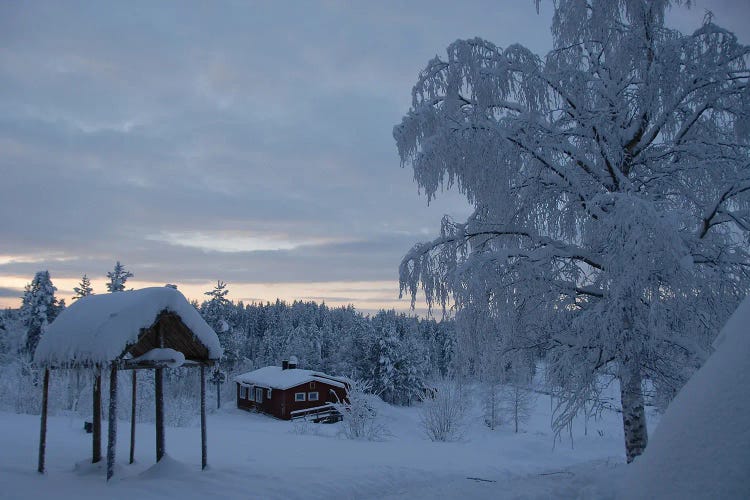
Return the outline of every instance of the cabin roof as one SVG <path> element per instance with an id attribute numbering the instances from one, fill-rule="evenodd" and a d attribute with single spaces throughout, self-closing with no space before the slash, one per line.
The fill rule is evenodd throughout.
<path id="1" fill-rule="evenodd" d="M 273 389 L 285 390 L 312 381 L 320 382 L 345 389 L 349 383 L 348 379 L 341 377 L 334 377 L 321 372 L 294 368 L 287 369 L 277 366 L 267 366 L 238 376 L 233 380 L 242 385 L 253 385 L 265 387 Z"/>
<path id="2" fill-rule="evenodd" d="M 38 365 L 54 366 L 102 365 L 121 358 L 138 358 L 152 349 L 161 347 L 174 349 L 184 354 L 187 359 L 198 361 L 210 361 L 219 359 L 223 353 L 217 335 L 179 291 L 170 287 L 154 287 L 137 290 L 87 296 L 77 300 L 62 312 L 42 335 L 35 353 L 34 360 Z M 158 341 L 159 329 L 165 339 L 163 347 Z"/>

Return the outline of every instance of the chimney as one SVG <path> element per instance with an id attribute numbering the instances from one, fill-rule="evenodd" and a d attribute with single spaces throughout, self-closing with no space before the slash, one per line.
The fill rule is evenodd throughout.
<path id="1" fill-rule="evenodd" d="M 285 370 L 289 368 L 289 362 L 286 360 L 282 360 L 282 370 Z"/>
<path id="2" fill-rule="evenodd" d="M 289 359 L 288 364 L 288 368 L 291 369 L 296 369 L 297 367 L 298 361 L 296 356 L 290 356 Z"/>

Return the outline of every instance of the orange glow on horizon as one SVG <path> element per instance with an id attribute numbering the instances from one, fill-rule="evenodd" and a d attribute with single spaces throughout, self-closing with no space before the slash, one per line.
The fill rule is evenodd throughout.
<path id="1" fill-rule="evenodd" d="M 358 281 L 356 282 L 309 282 L 273 283 L 236 283 L 228 282 L 228 298 L 236 302 L 241 300 L 246 303 L 259 302 L 273 302 L 278 299 L 288 302 L 296 300 L 322 302 L 332 307 L 352 305 L 357 309 L 365 312 L 383 309 L 394 309 L 405 312 L 410 312 L 410 301 L 406 298 L 398 299 L 398 284 L 394 281 Z M 10 276 L 1 276 L 0 287 L 18 289 L 18 297 L 0 297 L 0 307 L 20 308 L 24 286 L 30 282 L 30 277 Z M 188 300 L 196 300 L 200 302 L 206 299 L 204 293 L 214 288 L 216 281 L 182 283 L 178 281 L 173 281 Z M 52 280 L 57 289 L 56 296 L 70 304 L 74 295 L 73 288 L 79 285 L 80 278 L 55 278 L 53 275 Z M 127 287 L 137 289 L 155 286 L 164 286 L 166 283 L 132 279 L 127 282 Z M 106 278 L 102 276 L 89 276 L 95 293 L 106 293 Z M 424 316 L 424 310 L 418 308 L 417 313 Z"/>

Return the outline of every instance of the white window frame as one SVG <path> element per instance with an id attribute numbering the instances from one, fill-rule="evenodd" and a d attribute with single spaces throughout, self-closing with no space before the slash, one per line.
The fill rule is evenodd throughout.
<path id="1" fill-rule="evenodd" d="M 256 386 L 255 393 L 255 402 L 258 403 L 262 403 L 263 401 L 263 388 L 257 387 Z"/>
<path id="2" fill-rule="evenodd" d="M 246 388 L 247 392 L 247 396 L 246 399 L 253 402 L 255 401 L 255 397 L 254 396 L 255 391 L 253 386 L 249 386 L 251 387 Z"/>
<path id="3" fill-rule="evenodd" d="M 297 402 L 304 402 L 308 399 L 306 399 L 307 394 L 304 392 L 296 392 L 295 395 L 294 401 Z"/>
<path id="4" fill-rule="evenodd" d="M 307 397 L 308 399 L 308 401 L 318 401 L 319 399 L 319 394 L 316 390 L 315 392 L 309 392 Z"/>

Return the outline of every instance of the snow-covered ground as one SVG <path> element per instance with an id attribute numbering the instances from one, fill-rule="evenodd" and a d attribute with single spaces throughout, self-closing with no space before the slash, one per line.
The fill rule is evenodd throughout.
<path id="1" fill-rule="evenodd" d="M 382 442 L 352 441 L 338 437 L 339 424 L 301 425 L 229 408 L 210 415 L 208 433 L 209 471 L 200 471 L 200 433 L 197 427 L 167 428 L 167 459 L 154 467 L 154 425 L 139 424 L 137 430 L 136 464 L 128 465 L 129 422 L 119 422 L 118 463 L 115 478 L 107 485 L 104 470 L 92 470 L 89 464 L 91 437 L 83 432 L 81 419 L 55 416 L 49 419 L 46 475 L 36 473 L 39 420 L 36 416 L 0 413 L 0 498 L 69 498 L 82 499 L 119 498 L 260 498 L 264 499 L 433 498 L 607 498 L 613 496 L 613 483 L 621 478 L 624 461 L 620 414 L 609 412 L 588 423 L 588 435 L 584 435 L 584 421 L 576 422 L 573 445 L 568 437 L 553 448 L 553 433 L 549 430 L 550 408 L 548 396 L 539 396 L 533 416 L 520 433 L 514 434 L 508 425 L 492 431 L 485 426 L 477 409 L 469 415 L 464 437 L 458 442 L 439 443 L 428 441 L 421 428 L 418 409 L 382 405 L 380 412 L 391 435 Z"/>

